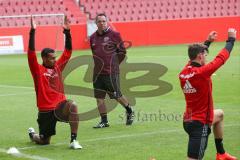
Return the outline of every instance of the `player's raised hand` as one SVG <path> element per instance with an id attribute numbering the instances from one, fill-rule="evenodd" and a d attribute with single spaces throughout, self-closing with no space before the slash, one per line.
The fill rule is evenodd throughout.
<path id="1" fill-rule="evenodd" d="M 64 21 L 63 28 L 69 30 L 70 28 L 70 21 L 65 14 L 64 19 Z"/>
<path id="2" fill-rule="evenodd" d="M 211 42 L 215 41 L 217 37 L 217 32 L 215 31 L 211 31 L 208 36 L 208 40 Z"/>
<path id="3" fill-rule="evenodd" d="M 32 14 L 31 17 L 31 27 L 32 29 L 36 29 L 36 24 L 34 20 Z"/>
<path id="4" fill-rule="evenodd" d="M 229 28 L 228 31 L 228 38 L 231 38 L 229 37 L 234 38 L 236 39 L 236 35 L 237 33 L 236 29 L 232 28 Z"/>

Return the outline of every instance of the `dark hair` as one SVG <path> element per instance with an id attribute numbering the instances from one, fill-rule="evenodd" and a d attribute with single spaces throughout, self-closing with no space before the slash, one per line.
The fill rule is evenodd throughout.
<path id="1" fill-rule="evenodd" d="M 41 52 L 41 57 L 47 57 L 49 53 L 55 53 L 55 51 L 53 49 L 49 48 L 44 48 Z"/>
<path id="2" fill-rule="evenodd" d="M 99 16 L 103 16 L 106 17 L 107 20 L 107 17 L 105 13 L 100 13 L 98 14 L 97 15 L 95 19 L 95 22 L 97 22 Z"/>
<path id="3" fill-rule="evenodd" d="M 188 55 L 190 60 L 194 60 L 197 56 L 198 54 L 204 52 L 206 50 L 208 53 L 208 47 L 206 45 L 199 43 L 195 44 L 189 45 L 188 50 Z"/>

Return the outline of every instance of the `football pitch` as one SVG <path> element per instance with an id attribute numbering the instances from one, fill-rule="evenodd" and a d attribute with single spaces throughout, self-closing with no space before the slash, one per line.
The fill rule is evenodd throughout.
<path id="1" fill-rule="evenodd" d="M 62 123 L 58 123 L 56 128 L 57 134 L 51 138 L 51 145 L 43 146 L 38 146 L 30 142 L 27 132 L 28 127 L 33 127 L 38 131 L 37 121 L 36 123 L 37 111 L 35 93 L 33 87 L 33 81 L 28 67 L 26 55 L 6 55 L 0 57 L 0 160 L 23 160 L 27 159 L 48 160 L 130 160 L 149 160 L 153 159 L 158 160 L 182 160 L 186 159 L 187 142 L 187 135 L 184 131 L 182 125 L 182 115 L 185 108 L 185 103 L 183 95 L 179 85 L 178 74 L 187 62 L 187 45 L 177 45 L 173 46 L 163 46 L 143 47 L 129 48 L 127 56 L 127 65 L 131 66 L 123 69 L 126 74 L 121 85 L 122 91 L 125 96 L 129 98 L 132 103 L 136 102 L 135 107 L 135 123 L 131 126 L 125 126 L 124 109 L 119 105 L 109 113 L 109 119 L 110 127 L 102 129 L 91 128 L 99 122 L 99 117 L 85 121 L 80 121 L 79 128 L 78 139 L 83 148 L 82 150 L 72 150 L 68 148 L 70 137 L 70 132 L 69 125 Z M 213 84 L 214 107 L 223 109 L 225 113 L 224 122 L 224 145 L 226 151 L 240 158 L 240 66 L 240 42 L 236 42 L 230 58 L 227 63 L 212 76 Z M 79 112 L 84 113 L 95 108 L 96 104 L 95 99 L 88 95 L 90 92 L 85 93 L 84 89 L 91 89 L 92 87 L 89 76 L 85 76 L 89 65 L 84 64 L 78 67 L 69 74 L 65 80 L 65 84 L 81 87 L 80 94 L 71 95 L 71 90 L 69 90 L 67 97 L 77 101 Z M 214 160 L 216 151 L 212 133 L 209 138 L 208 147 L 205 154 L 204 160 Z M 210 48 L 209 61 L 213 59 L 220 49 L 224 47 L 226 43 L 214 43 Z M 79 61 L 84 60 L 84 56 L 90 57 L 91 54 L 89 50 L 74 51 L 72 58 L 79 56 Z M 22 153 L 19 157 L 7 154 L 6 151 L 11 147 L 15 147 Z M 150 90 L 155 89 L 157 84 L 155 81 L 159 81 L 159 87 L 163 89 L 159 94 L 153 94 Z M 130 82 L 133 78 L 139 86 L 135 86 Z M 137 71 L 138 68 L 145 68 L 144 71 Z M 148 70 L 152 73 L 151 76 L 147 76 Z M 142 92 L 142 96 L 134 93 Z M 145 78 L 137 80 L 141 76 Z M 171 89 L 162 86 L 167 85 Z M 38 60 L 41 62 L 39 55 Z M 159 76 L 159 72 L 163 73 Z"/>

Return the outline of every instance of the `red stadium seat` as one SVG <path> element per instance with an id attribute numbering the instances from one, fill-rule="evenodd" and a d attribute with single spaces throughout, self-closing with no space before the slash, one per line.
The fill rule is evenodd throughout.
<path id="1" fill-rule="evenodd" d="M 196 18 L 205 17 L 210 17 L 233 16 L 240 15 L 240 0 L 171 0 L 165 1 L 161 0 L 133 0 L 135 1 L 127 0 L 80 0 L 81 7 L 83 7 L 85 12 L 88 12 L 91 19 L 94 19 L 97 13 L 106 13 L 112 21 L 128 21 L 170 19 Z M 4 0 L 6 1 L 0 1 L 0 7 L 5 9 L 0 9 L 0 15 L 10 15 L 33 14 L 60 13 L 65 13 L 72 18 L 73 23 L 82 23 L 79 21 L 86 21 L 87 13 L 83 13 L 79 7 L 75 4 L 74 0 L 8 0 L 10 1 Z M 41 24 L 47 24 L 49 25 L 56 24 L 56 21 L 53 17 L 53 22 L 46 22 Z M 10 25 L 15 25 L 17 24 L 7 23 Z"/>
<path id="2" fill-rule="evenodd" d="M 84 22 L 86 21 L 86 16 L 78 7 L 74 2 L 73 0 L 11 0 L 7 1 L 0 1 L 0 8 L 1 6 L 0 12 L 0 16 L 7 15 L 12 15 L 39 14 L 58 13 L 63 13 L 65 12 L 65 8 L 68 8 L 67 15 L 72 15 L 73 17 L 73 21 L 76 22 L 80 20 Z M 20 24 L 20 21 L 14 22 L 16 23 L 9 22 L 4 25 L 15 26 Z M 41 24 L 53 24 L 55 23 L 47 22 L 45 20 L 45 23 L 41 21 Z M 23 22 L 21 25 L 25 25 L 27 23 Z M 79 15 L 82 18 L 78 19 Z"/>

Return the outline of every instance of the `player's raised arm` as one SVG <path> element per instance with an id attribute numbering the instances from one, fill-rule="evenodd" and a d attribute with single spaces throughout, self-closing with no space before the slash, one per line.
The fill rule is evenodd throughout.
<path id="1" fill-rule="evenodd" d="M 204 43 L 204 45 L 206 45 L 209 49 L 210 44 L 216 40 L 217 36 L 217 32 L 215 31 L 211 31 L 209 34 L 207 39 Z"/>
<path id="2" fill-rule="evenodd" d="M 70 32 L 70 23 L 68 18 L 67 17 L 66 15 L 64 18 L 64 25 L 63 25 L 65 37 L 65 49 L 70 50 L 72 50 L 72 40 Z"/>
<path id="3" fill-rule="evenodd" d="M 72 52 L 72 40 L 70 30 L 70 22 L 66 15 L 64 18 L 63 30 L 64 28 L 63 32 L 65 36 L 65 49 L 63 53 L 60 58 L 56 62 L 58 66 L 59 66 L 62 71 L 69 60 L 71 56 Z"/>
<path id="4" fill-rule="evenodd" d="M 35 76 L 38 74 L 39 68 L 36 55 L 35 50 L 35 36 L 36 24 L 32 16 L 31 17 L 31 27 L 29 37 L 29 41 L 28 52 L 27 57 L 28 55 L 28 62 L 32 75 Z"/>
<path id="5" fill-rule="evenodd" d="M 233 28 L 230 28 L 228 31 L 228 40 L 226 42 L 225 49 L 227 49 L 229 54 L 230 54 L 234 45 L 234 43 L 236 39 L 236 35 L 237 31 Z"/>
<path id="6" fill-rule="evenodd" d="M 29 45 L 29 50 L 31 51 L 35 51 L 35 34 L 36 24 L 32 16 L 31 17 L 31 28 L 30 32 Z"/>
<path id="7" fill-rule="evenodd" d="M 219 68 L 226 62 L 229 57 L 230 54 L 234 45 L 234 44 L 236 37 L 236 30 L 232 28 L 228 29 L 228 39 L 227 39 L 225 47 L 223 48 L 215 58 L 215 59 L 206 65 L 201 68 L 202 73 L 206 76 L 210 76 Z"/>

